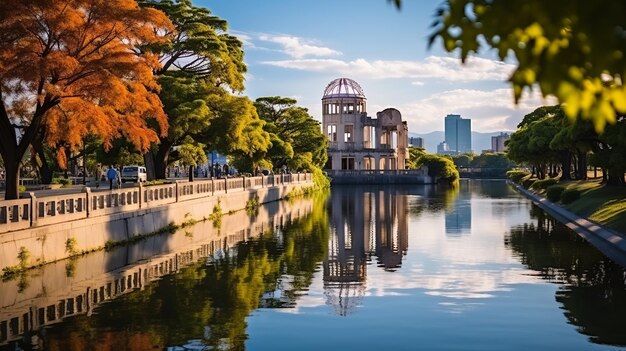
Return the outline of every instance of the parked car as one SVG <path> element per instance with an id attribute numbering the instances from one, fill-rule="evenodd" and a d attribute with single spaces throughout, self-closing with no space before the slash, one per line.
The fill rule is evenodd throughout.
<path id="1" fill-rule="evenodd" d="M 123 183 L 127 182 L 143 182 L 147 181 L 147 175 L 146 168 L 142 166 L 132 165 L 134 166 L 123 166 L 121 174 L 121 179 Z"/>

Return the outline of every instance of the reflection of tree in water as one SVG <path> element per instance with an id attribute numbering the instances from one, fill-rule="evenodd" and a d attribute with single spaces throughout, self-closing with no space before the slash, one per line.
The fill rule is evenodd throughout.
<path id="1" fill-rule="evenodd" d="M 423 196 L 413 197 L 408 201 L 408 209 L 410 214 L 419 215 L 425 212 L 435 213 L 449 209 L 453 207 L 455 201 L 459 195 L 459 187 L 455 188 L 441 185 L 437 185 Z"/>
<path id="2" fill-rule="evenodd" d="M 593 343 L 626 346 L 626 273 L 624 269 L 607 258 L 566 227 L 545 214 L 540 208 L 534 206 L 530 215 L 537 219 L 537 224 L 526 225 L 512 228 L 509 235 L 505 239 L 505 245 L 513 250 L 530 269 L 538 271 L 541 278 L 564 285 L 556 292 L 556 300 L 561 303 L 569 322 L 577 327 L 579 332 L 588 336 Z"/>
<path id="3" fill-rule="evenodd" d="M 244 350 L 246 337 L 246 317 L 257 307 L 291 307 L 310 284 L 315 271 L 327 251 L 329 225 L 323 199 L 314 202 L 312 214 L 284 225 L 280 239 L 272 232 L 238 245 L 229 251 L 223 259 L 212 262 L 196 263 L 181 269 L 179 272 L 147 285 L 141 290 L 123 296 L 99 307 L 91 317 L 83 315 L 77 316 L 73 323 L 64 323 L 49 330 L 47 340 L 51 350 L 114 349 L 118 350 L 161 349 L 169 345 L 181 345 L 192 339 L 204 338 L 204 343 L 211 345 L 225 345 L 232 350 Z"/>

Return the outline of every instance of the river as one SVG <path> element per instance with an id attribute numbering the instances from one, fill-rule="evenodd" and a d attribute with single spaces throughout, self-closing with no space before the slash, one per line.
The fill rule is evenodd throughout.
<path id="1" fill-rule="evenodd" d="M 0 284 L 0 349 L 13 350 L 18 342 L 25 349 L 66 350 L 198 350 L 202 349 L 239 350 L 618 350 L 626 348 L 626 271 L 517 193 L 503 181 L 463 180 L 458 190 L 429 186 L 342 186 L 310 199 L 293 200 L 227 216 L 218 223 L 203 222 L 172 235 L 164 235 L 109 252 L 103 251 L 47 266 L 38 272 L 31 272 Z"/>

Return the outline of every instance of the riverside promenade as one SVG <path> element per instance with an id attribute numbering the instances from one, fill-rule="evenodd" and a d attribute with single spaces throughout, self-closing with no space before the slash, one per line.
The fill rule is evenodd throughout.
<path id="1" fill-rule="evenodd" d="M 516 190 L 527 197 L 537 205 L 590 243 L 604 254 L 609 257 L 614 261 L 626 267 L 626 240 L 625 235 L 604 227 L 599 224 L 579 216 L 552 202 L 532 192 L 513 182 L 509 182 Z"/>
<path id="2" fill-rule="evenodd" d="M 308 173 L 291 174 L 189 181 L 177 181 L 172 183 L 146 186 L 140 184 L 134 187 L 100 191 L 85 187 L 79 192 L 46 196 L 46 192 L 30 193 L 28 198 L 0 201 L 0 269 L 26 268 L 66 258 L 79 253 L 101 249 L 109 244 L 133 241 L 142 236 L 160 231 L 172 225 L 218 217 L 222 214 L 244 209 L 250 204 L 260 204 L 279 200 L 296 189 L 313 185 L 312 174 Z"/>

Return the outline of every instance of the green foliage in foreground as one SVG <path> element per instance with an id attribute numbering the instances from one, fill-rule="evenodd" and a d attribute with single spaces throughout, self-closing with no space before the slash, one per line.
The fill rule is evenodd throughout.
<path id="1" fill-rule="evenodd" d="M 623 80 L 625 75 L 626 59 L 623 31 L 626 2 L 610 0 L 572 0 L 567 2 L 538 0 L 446 0 L 437 10 L 429 45 L 440 42 L 446 51 L 459 54 L 463 62 L 475 53 L 495 49 L 501 60 L 512 57 L 516 67 L 509 79 L 513 89 L 516 102 L 520 100 L 524 90 L 538 87 L 543 96 L 556 96 L 564 106 L 565 114 L 572 120 L 582 118 L 591 120 L 598 132 L 602 132 L 607 123 L 615 123 L 617 116 L 626 114 L 626 91 Z"/>

